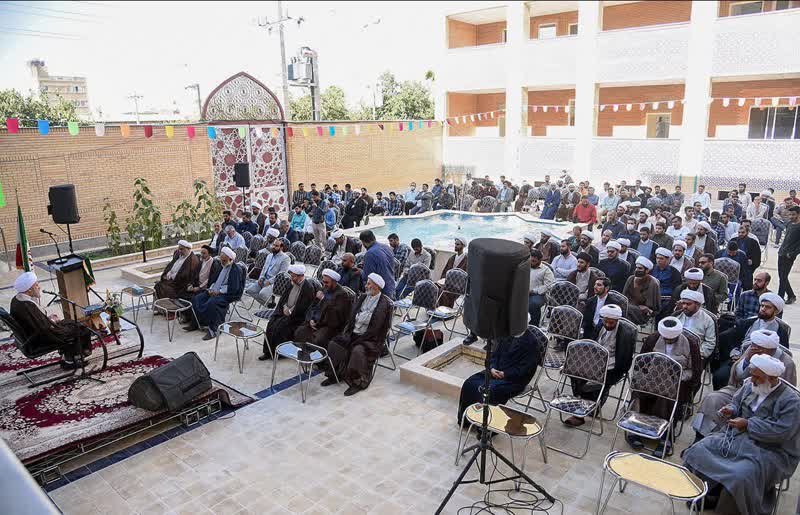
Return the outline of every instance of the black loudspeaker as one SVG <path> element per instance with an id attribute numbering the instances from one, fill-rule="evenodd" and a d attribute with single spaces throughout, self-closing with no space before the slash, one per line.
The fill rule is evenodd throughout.
<path id="1" fill-rule="evenodd" d="M 128 397 L 129 402 L 135 406 L 152 411 L 158 411 L 165 409 L 174 412 L 179 410 L 188 404 L 199 395 L 204 393 L 212 388 L 212 381 L 208 370 L 195 352 L 188 352 L 180 357 L 136 379 L 129 388 Z"/>
<path id="2" fill-rule="evenodd" d="M 57 224 L 77 224 L 80 220 L 75 189 L 74 185 L 70 184 L 51 186 L 48 193 L 50 205 L 47 211 L 52 215 L 53 221 Z"/>
<path id="3" fill-rule="evenodd" d="M 528 299 L 530 268 L 530 252 L 523 244 L 506 240 L 490 238 L 480 238 L 470 241 L 468 251 L 468 270 L 469 284 L 464 305 L 464 323 L 472 331 L 482 338 L 492 338 L 518 336 L 527 329 L 528 311 Z"/>
<path id="4" fill-rule="evenodd" d="M 235 186 L 239 188 L 249 188 L 250 184 L 249 163 L 235 163 L 234 168 L 234 174 Z"/>

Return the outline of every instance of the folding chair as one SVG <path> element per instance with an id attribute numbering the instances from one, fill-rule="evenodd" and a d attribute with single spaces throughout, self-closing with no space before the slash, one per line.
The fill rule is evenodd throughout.
<path id="1" fill-rule="evenodd" d="M 253 319 L 243 314 L 239 311 L 239 305 L 244 294 L 244 284 L 246 284 L 247 270 L 246 264 L 242 261 L 237 261 L 234 265 L 239 267 L 242 279 L 242 293 L 229 304 L 225 320 L 230 321 L 235 313 L 240 319 L 250 322 Z M 238 257 L 238 250 L 243 250 L 247 253 L 247 249 L 241 248 L 236 249 Z"/>
<path id="2" fill-rule="evenodd" d="M 721 257 L 714 260 L 714 267 L 722 273 L 726 275 L 728 279 L 728 305 L 727 312 L 734 312 L 736 304 L 741 288 L 741 284 L 739 279 L 740 275 L 740 264 L 737 262 L 727 257 Z M 724 305 L 720 305 L 720 312 L 724 309 Z"/>
<path id="3" fill-rule="evenodd" d="M 430 255 L 431 257 L 431 261 L 429 267 L 432 272 L 435 268 L 435 265 L 436 261 L 437 251 L 431 247 L 423 247 L 423 249 L 427 251 Z"/>
<path id="4" fill-rule="evenodd" d="M 600 407 L 599 400 L 603 398 L 609 358 L 609 352 L 606 348 L 591 340 L 585 339 L 572 342 L 567 347 L 564 365 L 561 369 L 561 377 L 555 396 L 549 403 L 549 409 L 545 423 L 545 433 L 551 416 L 554 411 L 558 413 L 563 423 L 563 415 L 582 417 L 592 416 L 592 423 L 588 430 L 581 427 L 574 428 L 587 434 L 585 447 L 582 453 L 576 455 L 566 450 L 547 445 L 549 449 L 580 459 L 585 456 L 588 450 L 592 434 L 599 436 L 603 434 L 603 420 L 595 414 Z M 568 378 L 585 381 L 589 384 L 599 384 L 598 401 L 590 401 L 564 392 Z M 600 432 L 594 433 L 594 427 L 599 418 Z"/>
<path id="5" fill-rule="evenodd" d="M 241 247 L 234 250 L 235 254 L 235 261 L 244 265 L 246 265 L 248 254 L 248 248 L 244 247 Z M 246 266 L 245 267 L 245 274 L 246 272 Z"/>
<path id="6" fill-rule="evenodd" d="M 532 380 L 519 395 L 516 396 L 511 400 L 520 405 L 524 405 L 526 413 L 530 408 L 546 414 L 548 406 L 538 385 L 538 383 L 544 369 L 544 361 L 548 349 L 549 339 L 548 335 L 538 327 L 529 325 L 527 330 L 532 334 L 538 346 L 537 350 L 538 354 L 537 361 L 538 365 L 537 370 Z M 531 405 L 531 401 L 535 398 L 541 402 L 543 407 L 542 409 Z M 527 398 L 527 402 L 522 402 L 523 398 Z"/>
<path id="7" fill-rule="evenodd" d="M 419 263 L 410 266 L 406 276 L 406 286 L 414 289 L 416 285 L 420 281 L 430 279 L 430 269 Z M 405 310 L 404 315 L 407 314 L 412 305 L 413 291 L 412 293 L 394 302 L 394 306 L 395 310 Z"/>
<path id="8" fill-rule="evenodd" d="M 542 320 L 546 322 L 553 307 L 562 306 L 568 306 L 577 307 L 578 300 L 580 295 L 580 289 L 574 284 L 565 280 L 559 280 L 554 283 L 546 293 L 546 304 L 543 311 Z M 541 325 L 547 325 L 545 322 Z"/>
<path id="9" fill-rule="evenodd" d="M 336 271 L 336 266 L 333 261 L 325 260 L 320 263 L 315 272 L 314 276 L 317 280 L 322 281 L 322 272 L 327 269 L 331 270 Z"/>
<path id="10" fill-rule="evenodd" d="M 306 247 L 303 259 L 304 264 L 312 267 L 314 271 L 311 275 L 313 276 L 321 262 L 322 254 L 322 249 L 318 246 L 313 244 Z"/>
<path id="11" fill-rule="evenodd" d="M 292 282 L 288 272 L 282 272 L 276 276 L 273 288 L 273 297 L 279 297 L 286 293 L 292 286 Z M 254 317 L 256 320 L 256 325 L 259 325 L 261 320 L 269 320 L 274 311 L 274 307 L 270 309 L 265 309 L 254 313 Z"/>
<path id="12" fill-rule="evenodd" d="M 306 245 L 300 241 L 295 241 L 289 248 L 289 252 L 295 259 L 295 263 L 303 263 L 304 261 L 306 250 Z"/>
<path id="13" fill-rule="evenodd" d="M 474 196 L 467 194 L 465 194 L 462 198 L 458 208 L 462 211 L 470 211 L 471 207 L 475 200 Z"/>
<path id="14" fill-rule="evenodd" d="M 253 234 L 248 231 L 245 231 L 242 235 L 244 239 L 247 246 L 249 247 L 250 244 L 253 237 Z"/>
<path id="15" fill-rule="evenodd" d="M 438 296 L 438 289 L 433 281 L 426 279 L 416 283 L 411 301 L 411 307 L 416 307 L 428 311 L 436 309 L 436 304 Z M 414 359 L 398 353 L 396 349 L 400 337 L 404 335 L 411 335 L 419 331 L 428 331 L 437 320 L 432 317 L 428 317 L 424 322 L 417 322 L 408 318 L 408 311 L 403 320 L 392 328 L 394 333 L 394 340 L 393 353 L 397 356 L 409 360 Z M 424 340 L 418 348 L 417 356 L 421 355 Z"/>
<path id="16" fill-rule="evenodd" d="M 751 221 L 751 231 L 758 239 L 762 253 L 762 261 L 766 262 L 768 258 L 769 248 L 769 241 L 772 225 L 769 220 L 762 218 L 757 218 Z"/>
<path id="17" fill-rule="evenodd" d="M 623 317 L 627 317 L 628 311 L 628 307 L 629 303 L 628 298 L 621 293 L 615 290 L 609 290 L 607 299 L 606 304 L 614 304 L 618 305 L 622 309 Z"/>
<path id="18" fill-rule="evenodd" d="M 254 235 L 248 245 L 249 252 L 248 253 L 248 257 L 252 259 L 257 255 L 258 251 L 264 247 L 266 239 L 261 235 Z"/>
<path id="19" fill-rule="evenodd" d="M 458 319 L 463 313 L 463 297 L 466 293 L 468 280 L 466 272 L 459 268 L 455 268 L 448 271 L 445 276 L 445 282 L 437 300 L 437 309 L 428 312 L 428 316 L 440 320 L 445 329 L 450 331 L 450 338 L 452 338 L 455 331 L 455 327 Z M 459 297 L 455 299 L 453 307 L 439 305 L 444 294 L 455 295 Z M 447 328 L 447 322 L 452 320 L 452 328 Z M 467 334 L 458 332 L 457 334 L 465 335 Z"/>
<path id="20" fill-rule="evenodd" d="M 617 427 L 611 446 L 612 453 L 620 429 L 644 438 L 657 440 L 666 434 L 667 440 L 671 440 L 670 436 L 677 406 L 682 372 L 682 367 L 677 361 L 663 353 L 655 352 L 650 352 L 634 357 L 626 404 L 626 410 L 617 423 Z M 670 417 L 666 420 L 657 416 L 644 414 L 627 409 L 633 400 L 633 394 L 643 394 L 665 399 L 674 402 Z M 666 456 L 667 445 L 663 449 L 662 459 Z"/>
<path id="21" fill-rule="evenodd" d="M 608 418 L 603 417 L 603 420 L 609 422 L 614 422 L 618 416 L 620 407 L 625 397 L 625 390 L 629 375 L 627 371 L 623 376 L 621 381 L 617 383 L 620 387 L 619 394 L 615 395 L 611 393 L 611 389 L 617 386 L 615 385 L 609 387 L 609 394 L 607 395 L 607 399 L 612 399 L 617 401 L 612 417 Z M 624 319 L 619 319 L 618 323 L 629 326 L 633 330 L 637 329 L 636 325 L 628 320 L 623 318 Z"/>

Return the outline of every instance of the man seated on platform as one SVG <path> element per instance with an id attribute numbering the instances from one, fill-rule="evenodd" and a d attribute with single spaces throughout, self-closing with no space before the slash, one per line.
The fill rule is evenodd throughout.
<path id="1" fill-rule="evenodd" d="M 252 235 L 259 234 L 258 229 L 258 225 L 252 221 L 252 213 L 245 211 L 242 215 L 242 221 L 238 224 L 236 228 L 238 233 L 241 234 L 248 232 Z"/>
<path id="2" fill-rule="evenodd" d="M 579 301 L 584 301 L 593 294 L 594 285 L 598 277 L 596 273 L 590 269 L 591 265 L 591 257 L 586 252 L 581 252 L 577 254 L 577 268 L 567 276 L 566 280 L 576 285 L 579 291 Z"/>
<path id="3" fill-rule="evenodd" d="M 522 334 L 515 337 L 498 338 L 491 357 L 490 369 L 489 404 L 494 405 L 500 405 L 505 404 L 511 399 L 522 392 L 532 379 L 539 365 L 538 358 L 540 351 L 538 347 L 538 343 L 531 332 L 527 330 Z M 481 390 L 484 384 L 484 371 L 480 371 L 467 378 L 461 387 L 457 421 L 460 426 L 465 411 L 471 404 L 482 402 L 482 395 Z"/>
<path id="4" fill-rule="evenodd" d="M 322 273 L 322 290 L 316 293 L 316 301 L 307 312 L 305 322 L 294 331 L 294 341 L 311 343 L 326 348 L 330 340 L 342 332 L 348 320 L 352 306 L 349 296 L 338 282 L 341 278 L 338 273 L 330 269 L 325 269 Z"/>
<path id="5" fill-rule="evenodd" d="M 255 299 L 259 304 L 264 305 L 268 304 L 272 298 L 275 279 L 280 274 L 288 271 L 291 263 L 290 258 L 283 250 L 283 245 L 281 241 L 277 239 L 272 243 L 270 250 L 270 254 L 266 259 L 258 279 L 246 289 L 246 293 Z"/>
<path id="6" fill-rule="evenodd" d="M 727 403 L 721 406 L 715 414 L 719 419 L 721 427 L 687 449 L 684 455 L 685 465 L 703 480 L 708 482 L 709 491 L 704 503 L 707 509 L 714 509 L 724 488 L 733 499 L 739 514 L 771 514 L 774 486 L 793 475 L 800 459 L 800 396 L 779 379 L 785 375 L 785 362 L 763 354 L 753 356 L 750 366 L 751 376 Z"/>
<path id="7" fill-rule="evenodd" d="M 583 231 L 578 240 L 579 244 L 578 253 L 583 252 L 587 253 L 591 258 L 591 266 L 596 266 L 600 259 L 598 248 L 592 244 L 595 236 L 592 231 Z"/>
<path id="8" fill-rule="evenodd" d="M 48 313 L 41 305 L 41 290 L 35 272 L 24 272 L 15 280 L 14 288 L 17 293 L 12 299 L 10 305 L 10 315 L 22 330 L 24 337 L 28 339 L 35 336 L 33 343 L 29 346 L 32 351 L 46 350 L 57 351 L 61 356 L 60 366 L 68 371 L 82 366 L 84 358 L 91 354 L 91 331 L 84 325 L 72 320 L 59 320 L 57 315 Z"/>
<path id="9" fill-rule="evenodd" d="M 221 250 L 219 258 L 223 267 L 217 278 L 208 290 L 195 295 L 192 299 L 192 306 L 197 319 L 192 321 L 187 330 L 193 330 L 203 326 L 207 327 L 207 333 L 202 339 L 207 341 L 216 338 L 218 328 L 224 321 L 230 303 L 242 296 L 245 280 L 242 269 L 234 263 L 236 256 L 232 249 L 226 247 Z"/>
<path id="10" fill-rule="evenodd" d="M 702 282 L 704 276 L 702 270 L 698 268 L 690 268 L 683 274 L 685 279 L 683 283 L 673 290 L 671 301 L 674 306 L 679 300 L 683 291 L 688 290 L 699 293 L 703 298 L 703 304 L 706 309 L 712 313 L 718 314 L 718 307 L 716 298 L 710 288 L 704 286 Z"/>
<path id="11" fill-rule="evenodd" d="M 178 241 L 178 247 L 171 260 L 166 267 L 159 280 L 154 284 L 155 296 L 158 299 L 166 298 L 171 299 L 183 298 L 181 299 L 190 299 L 191 295 L 188 288 L 196 282 L 200 268 L 200 263 L 197 255 L 192 252 L 192 244 L 185 240 Z"/>
<path id="12" fill-rule="evenodd" d="M 371 381 L 374 364 L 380 357 L 392 319 L 392 301 L 381 293 L 386 284 L 381 275 L 373 273 L 368 276 L 366 283 L 366 292 L 359 297 L 352 311 L 347 324 L 342 334 L 332 339 L 327 346 L 333 369 L 324 361 L 321 368 L 325 371 L 326 379 L 320 384 L 325 387 L 336 384 L 336 377 L 348 385 L 345 396 L 351 396 L 368 387 Z"/>
<path id="13" fill-rule="evenodd" d="M 244 238 L 241 234 L 237 233 L 236 229 L 233 225 L 229 225 L 225 227 L 226 236 L 223 243 L 233 250 L 240 248 L 247 248 L 247 246 Z"/>
<path id="14" fill-rule="evenodd" d="M 361 249 L 360 243 L 356 238 L 344 236 L 344 230 L 338 229 L 333 232 L 328 240 L 328 245 L 331 251 L 326 251 L 326 258 L 334 262 L 337 266 L 341 264 L 342 256 L 346 253 L 357 254 Z"/>
<path id="15" fill-rule="evenodd" d="M 342 286 L 347 287 L 357 293 L 362 291 L 361 269 L 355 265 L 355 256 L 351 253 L 345 253 L 342 257 L 341 265 L 335 270 L 340 276 L 339 284 Z"/>
<path id="16" fill-rule="evenodd" d="M 263 361 L 271 358 L 277 346 L 284 342 L 291 341 L 297 328 L 305 321 L 305 317 L 315 298 L 314 288 L 310 281 L 305 280 L 305 264 L 292 264 L 288 269 L 292 284 L 291 288 L 281 296 L 269 320 L 265 333 L 263 352 L 258 359 Z"/>
<path id="17" fill-rule="evenodd" d="M 689 330 L 696 334 L 700 339 L 700 353 L 703 360 L 703 367 L 711 357 L 717 345 L 716 323 L 708 313 L 701 309 L 705 300 L 701 292 L 689 289 L 683 289 L 679 296 L 679 300 L 676 305 L 676 313 L 675 317 L 682 323 L 684 328 Z"/>
<path id="18" fill-rule="evenodd" d="M 610 389 L 623 378 L 631 366 L 635 349 L 637 333 L 636 329 L 626 324 L 619 324 L 619 320 L 623 317 L 621 307 L 615 304 L 606 304 L 600 310 L 600 316 L 602 320 L 602 327 L 597 338 L 597 343 L 606 348 L 609 352 L 605 385 L 602 398 L 598 398 L 600 393 L 601 385 L 588 382 L 584 380 L 572 379 L 572 390 L 574 396 L 600 403 L 594 416 L 599 417 L 599 413 L 608 396 Z M 585 422 L 583 417 L 571 416 L 564 420 L 564 424 L 574 427 L 582 426 Z"/>
<path id="19" fill-rule="evenodd" d="M 636 261 L 634 275 L 628 278 L 622 291 L 623 295 L 629 299 L 629 304 L 627 312 L 627 318 L 638 325 L 644 324 L 659 311 L 661 307 L 659 289 L 659 282 L 651 273 L 654 264 L 647 258 L 640 256 Z"/>

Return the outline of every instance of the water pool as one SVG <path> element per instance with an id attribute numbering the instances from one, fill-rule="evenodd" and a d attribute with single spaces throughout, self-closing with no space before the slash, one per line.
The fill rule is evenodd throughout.
<path id="1" fill-rule="evenodd" d="M 560 236 L 566 236 L 570 226 L 564 224 L 540 221 L 530 221 L 514 214 L 504 214 L 490 215 L 461 212 L 439 212 L 426 216 L 402 217 L 388 217 L 384 219 L 385 225 L 372 229 L 379 240 L 387 238 L 392 232 L 399 235 L 401 242 L 409 244 L 411 239 L 418 238 L 427 246 L 443 249 L 452 249 L 453 239 L 457 234 L 470 240 L 481 237 L 489 237 L 507 239 L 521 242 L 524 234 L 533 233 L 538 236 L 542 229 L 548 228 Z"/>

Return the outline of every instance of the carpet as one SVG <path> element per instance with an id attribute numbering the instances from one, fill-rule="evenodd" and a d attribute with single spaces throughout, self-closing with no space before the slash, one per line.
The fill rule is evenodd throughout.
<path id="1" fill-rule="evenodd" d="M 85 444 L 118 431 L 135 426 L 145 421 L 153 421 L 171 416 L 169 412 L 152 412 L 135 407 L 128 402 L 127 395 L 131 383 L 138 377 L 170 361 L 162 356 L 148 356 L 109 365 L 105 370 L 92 376 L 106 382 L 100 383 L 87 378 L 45 385 L 31 391 L 24 382 L 3 385 L 0 389 L 0 435 L 25 465 L 33 463 L 54 453 Z M 218 396 L 223 404 L 230 407 L 240 407 L 254 400 L 247 396 L 215 381 L 211 389 L 197 398 L 196 402 Z"/>

